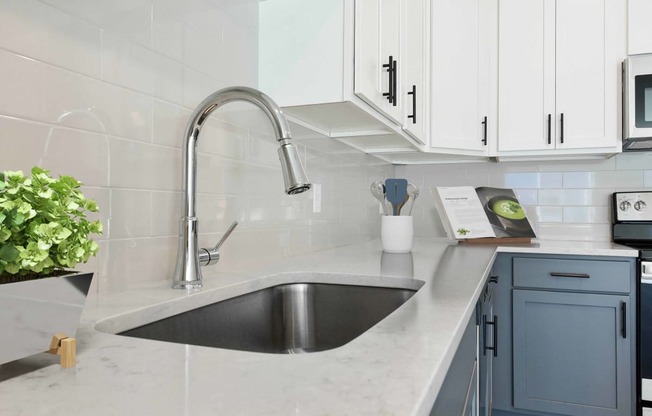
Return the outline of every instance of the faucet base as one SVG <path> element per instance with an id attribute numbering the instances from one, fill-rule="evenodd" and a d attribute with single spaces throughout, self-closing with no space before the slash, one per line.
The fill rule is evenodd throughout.
<path id="1" fill-rule="evenodd" d="M 201 281 L 198 281 L 194 282 L 174 282 L 172 286 L 173 290 L 174 289 L 198 290 L 200 289 L 204 286 L 203 285 Z"/>

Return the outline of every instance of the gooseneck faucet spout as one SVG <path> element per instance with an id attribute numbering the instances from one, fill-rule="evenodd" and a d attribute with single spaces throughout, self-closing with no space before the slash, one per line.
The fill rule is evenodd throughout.
<path id="1" fill-rule="evenodd" d="M 219 257 L 218 249 L 225 238 L 213 249 L 199 249 L 197 241 L 198 223 L 196 211 L 197 141 L 203 125 L 213 111 L 225 104 L 234 101 L 242 101 L 249 102 L 259 107 L 270 120 L 280 147 L 278 151 L 285 183 L 285 193 L 296 194 L 309 190 L 311 186 L 300 160 L 296 147 L 292 144 L 289 126 L 281 110 L 273 100 L 258 90 L 246 87 L 230 87 L 215 92 L 202 101 L 189 118 L 183 145 L 182 188 L 182 215 L 180 221 L 180 235 L 178 252 L 172 287 L 179 289 L 194 289 L 202 287 L 201 266 L 215 263 Z M 230 233 L 237 224 L 233 224 L 228 233 Z"/>

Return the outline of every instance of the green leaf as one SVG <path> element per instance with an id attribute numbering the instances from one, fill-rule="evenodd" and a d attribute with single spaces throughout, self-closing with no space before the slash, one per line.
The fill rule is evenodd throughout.
<path id="1" fill-rule="evenodd" d="M 9 244 L 0 244 L 0 259 L 9 263 L 14 262 L 19 256 L 19 252 L 13 245 Z"/>
<path id="2" fill-rule="evenodd" d="M 39 192 L 38 191 L 38 196 L 48 199 L 52 197 L 53 193 L 53 190 L 51 189 L 46 189 Z"/>
<path id="3" fill-rule="evenodd" d="M 12 234 L 10 230 L 0 225 L 0 242 L 3 242 L 7 240 L 11 237 Z"/>

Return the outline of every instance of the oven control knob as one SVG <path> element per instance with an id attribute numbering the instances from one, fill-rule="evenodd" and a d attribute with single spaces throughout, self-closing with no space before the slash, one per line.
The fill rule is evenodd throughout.
<path id="1" fill-rule="evenodd" d="M 631 207 L 631 203 L 630 202 L 625 200 L 626 201 L 622 201 L 619 205 L 620 210 L 624 211 L 628 211 Z"/>
<path id="2" fill-rule="evenodd" d="M 634 207 L 636 211 L 644 211 L 646 208 L 646 203 L 643 201 L 640 200 L 634 203 Z"/>

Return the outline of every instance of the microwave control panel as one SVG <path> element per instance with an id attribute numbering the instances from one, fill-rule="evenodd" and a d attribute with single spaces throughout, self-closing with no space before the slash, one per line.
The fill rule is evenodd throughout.
<path id="1" fill-rule="evenodd" d="M 618 192 L 614 194 L 614 214 L 616 221 L 652 221 L 652 192 Z"/>

